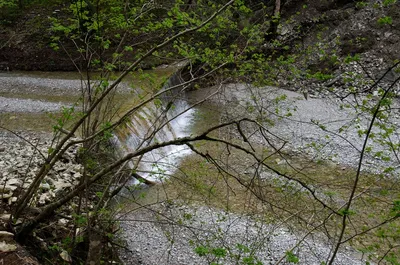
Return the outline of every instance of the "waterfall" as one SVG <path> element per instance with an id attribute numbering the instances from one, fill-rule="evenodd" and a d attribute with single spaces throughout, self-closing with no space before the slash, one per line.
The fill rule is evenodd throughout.
<path id="1" fill-rule="evenodd" d="M 184 94 L 179 88 L 168 92 L 158 99 L 157 104 L 153 102 L 149 103 L 131 116 L 129 121 L 117 131 L 118 139 L 116 139 L 121 149 L 123 154 L 129 153 L 156 142 L 164 142 L 188 135 L 188 125 L 190 124 L 194 110 L 190 109 Z M 191 152 L 189 148 L 183 145 L 176 146 L 173 145 L 164 147 L 145 154 L 139 161 L 136 171 L 140 176 L 150 182 L 160 182 L 166 177 L 174 172 L 180 160 Z M 171 77 L 163 89 L 167 89 L 182 82 L 178 73 Z M 134 160 L 129 162 L 129 166 L 133 169 L 138 161 Z M 129 184 L 134 184 L 139 181 L 134 180 Z"/>

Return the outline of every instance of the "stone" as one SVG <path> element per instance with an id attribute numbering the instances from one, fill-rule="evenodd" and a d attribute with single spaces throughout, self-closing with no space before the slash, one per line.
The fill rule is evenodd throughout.
<path id="1" fill-rule="evenodd" d="M 72 187 L 72 184 L 70 183 L 65 182 L 61 181 L 56 181 L 53 183 L 55 188 L 54 191 L 55 194 L 59 194 L 58 193 L 63 191 L 68 188 Z"/>
<path id="2" fill-rule="evenodd" d="M 8 204 L 10 205 L 16 202 L 18 199 L 17 197 L 12 197 L 10 198 L 9 199 Z"/>
<path id="3" fill-rule="evenodd" d="M 9 192 L 11 192 L 17 189 L 17 187 L 15 186 L 5 185 L 7 186 L 2 185 L 4 186 L 0 186 L 0 193 Z"/>
<path id="4" fill-rule="evenodd" d="M 47 183 L 43 183 L 40 185 L 40 189 L 41 188 L 44 190 L 49 190 L 50 189 L 50 185 Z"/>
<path id="5" fill-rule="evenodd" d="M 25 166 L 25 163 L 21 162 L 19 162 L 16 166 L 17 168 L 21 168 Z"/>
<path id="6" fill-rule="evenodd" d="M 60 253 L 60 257 L 65 261 L 70 263 L 71 261 L 72 263 L 72 259 L 66 250 L 64 250 Z"/>
<path id="7" fill-rule="evenodd" d="M 62 176 L 63 179 L 70 179 L 71 175 L 68 173 L 63 173 Z"/>
<path id="8" fill-rule="evenodd" d="M 21 186 L 22 182 L 21 180 L 14 178 L 12 179 L 11 179 L 7 181 L 7 185 L 20 186 Z"/>
<path id="9" fill-rule="evenodd" d="M 0 231 L 0 240 L 4 240 L 6 239 L 13 238 L 14 236 L 14 234 L 6 231 Z"/>
<path id="10" fill-rule="evenodd" d="M 54 169 L 54 170 L 58 172 L 62 172 L 66 170 L 66 169 L 64 165 L 59 165 L 59 164 L 55 166 Z"/>
<path id="11" fill-rule="evenodd" d="M 385 38 L 389 38 L 392 34 L 391 32 L 385 32 L 384 35 Z"/>
<path id="12" fill-rule="evenodd" d="M 0 198 L 5 199 L 10 199 L 8 198 L 12 197 L 13 194 L 12 193 L 4 194 L 4 193 L 0 195 Z"/>
<path id="13" fill-rule="evenodd" d="M 39 199 L 39 204 L 43 205 L 47 202 L 50 201 L 49 195 L 47 193 L 43 193 L 43 195 L 42 193 Z"/>
<path id="14" fill-rule="evenodd" d="M 1 241 L 3 242 L 0 242 L 0 252 L 6 253 L 9 252 L 13 252 L 17 250 L 17 245 L 15 244 L 11 244 L 5 242 L 5 241 Z"/>
<path id="15" fill-rule="evenodd" d="M 0 216 L 0 220 L 4 221 L 8 221 L 10 219 L 11 215 L 12 214 L 1 214 Z"/>
<path id="16" fill-rule="evenodd" d="M 68 220 L 64 218 L 62 218 L 58 220 L 58 225 L 61 226 L 66 226 L 68 224 Z"/>
<path id="17" fill-rule="evenodd" d="M 78 179 L 82 177 L 82 174 L 79 172 L 77 172 L 72 176 L 76 179 Z"/>

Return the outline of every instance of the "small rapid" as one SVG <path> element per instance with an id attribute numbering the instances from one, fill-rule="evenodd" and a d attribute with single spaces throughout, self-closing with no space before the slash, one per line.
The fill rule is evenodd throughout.
<path id="1" fill-rule="evenodd" d="M 129 153 L 154 143 L 158 143 L 183 137 L 190 134 L 189 126 L 195 110 L 190 108 L 189 104 L 185 100 L 179 99 L 173 103 L 168 102 L 171 106 L 168 110 L 161 106 L 157 106 L 152 103 L 142 109 L 128 121 L 124 127 L 118 130 L 118 137 L 117 142 L 121 149 L 121 155 Z M 173 174 L 180 160 L 185 156 L 190 154 L 191 150 L 187 147 L 183 145 L 171 145 L 166 147 L 158 148 L 145 154 L 137 160 L 129 162 L 129 166 L 142 177 L 151 182 L 160 182 L 167 176 Z M 139 180 L 132 180 L 129 184 L 137 184 Z"/>
<path id="2" fill-rule="evenodd" d="M 180 138 L 191 134 L 189 125 L 191 124 L 193 116 L 196 110 L 189 105 L 185 91 L 179 85 L 183 83 L 178 70 L 168 81 L 162 89 L 165 91 L 160 97 L 145 105 L 139 110 L 131 115 L 130 119 L 122 127 L 117 129 L 117 141 L 122 155 L 130 153 L 155 143 L 160 143 Z M 169 146 L 158 148 L 146 153 L 137 159 L 129 162 L 129 167 L 142 178 L 151 183 L 156 183 L 161 182 L 170 175 L 174 173 L 181 159 L 190 154 L 191 150 L 186 145 L 169 145 Z M 140 180 L 134 179 L 127 184 L 129 185 L 138 184 Z"/>

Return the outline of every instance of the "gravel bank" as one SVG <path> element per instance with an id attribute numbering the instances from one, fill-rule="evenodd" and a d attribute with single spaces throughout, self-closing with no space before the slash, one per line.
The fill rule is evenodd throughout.
<path id="1" fill-rule="evenodd" d="M 17 73 L 2 73 L 0 76 L 0 92 L 6 93 L 25 94 L 47 94 L 47 93 L 64 95 L 62 94 L 78 94 L 80 91 L 81 84 L 80 80 L 56 79 L 52 78 L 38 77 L 33 77 L 21 75 Z"/>
<path id="2" fill-rule="evenodd" d="M 0 93 L 6 97 L 0 96 L 0 112 L 4 113 L 8 112 L 21 113 L 34 113 L 55 112 L 59 111 L 62 106 L 68 107 L 72 105 L 64 102 L 51 102 L 41 99 L 47 97 L 68 95 L 69 96 L 75 96 L 79 95 L 81 82 L 78 80 L 58 79 L 41 77 L 25 76 L 20 73 L 9 72 L 11 73 L 0 73 Z M 23 94 L 24 98 L 17 98 Z M 29 98 L 31 97 L 36 99 Z"/>
<path id="3" fill-rule="evenodd" d="M 56 112 L 60 110 L 63 106 L 67 107 L 72 105 L 44 101 L 28 99 L 10 98 L 0 97 L 0 112 L 29 113 L 52 112 Z"/>
<path id="4" fill-rule="evenodd" d="M 34 94 L 45 95 L 49 94 L 54 95 L 79 95 L 81 92 L 82 82 L 75 73 L 52 73 L 40 72 L 32 74 L 21 72 L 11 72 L 7 73 L 0 73 L 0 93 L 17 94 Z M 129 91 L 129 86 L 125 84 L 119 84 L 119 91 Z"/>
<path id="5" fill-rule="evenodd" d="M 125 264 L 140 264 L 144 265 L 163 264 L 185 265 L 210 264 L 217 261 L 221 264 L 241 264 L 246 258 L 253 257 L 255 262 L 259 261 L 266 265 L 272 265 L 282 258 L 288 250 L 295 246 L 304 235 L 287 230 L 284 226 L 274 225 L 256 221 L 250 217 L 228 213 L 205 207 L 200 207 L 165 204 L 155 207 L 151 207 L 151 211 L 141 210 L 120 216 L 121 220 L 121 226 L 124 231 L 122 238 L 127 244 L 129 251 L 125 251 L 120 255 Z M 314 236 L 310 236 L 302 242 L 294 252 L 299 258 L 299 264 L 310 265 L 320 265 L 329 255 L 332 247 L 329 242 L 325 242 Z M 360 265 L 365 263 L 357 252 L 346 247 L 340 251 L 334 264 L 339 265 Z M 196 254 L 195 247 L 207 245 L 209 249 L 216 248 L 222 248 L 226 250 L 226 256 L 219 259 L 209 253 L 202 256 Z M 251 248 L 252 255 L 244 249 Z M 284 257 L 282 264 L 289 264 Z M 178 221 L 174 224 L 171 220 Z"/>
<path id="6" fill-rule="evenodd" d="M 286 150 L 299 155 L 311 156 L 316 159 L 329 160 L 339 165 L 355 167 L 358 163 L 365 136 L 358 133 L 368 128 L 372 115 L 357 112 L 354 107 L 357 103 L 352 97 L 344 100 L 325 98 L 311 98 L 305 99 L 301 93 L 269 87 L 261 89 L 257 89 L 241 84 L 227 86 L 221 98 L 222 102 L 227 102 L 236 106 L 229 109 L 225 115 L 229 117 L 238 117 L 248 114 L 249 105 L 254 109 L 251 118 L 258 117 L 268 118 L 270 122 L 263 124 L 273 134 L 278 136 L 283 140 L 275 142 L 279 146 L 286 142 Z M 382 144 L 380 135 L 383 131 L 375 126 L 372 131 L 375 135 L 374 139 L 369 139 L 368 144 L 372 149 L 371 153 L 366 153 L 362 169 L 374 172 L 381 172 L 383 168 L 390 166 L 399 169 L 399 163 L 396 154 L 390 151 L 388 145 Z M 398 111 L 390 111 L 389 121 L 393 126 L 394 133 L 390 139 L 393 144 L 400 144 L 400 116 Z M 374 154 L 381 151 L 384 156 L 390 157 L 392 161 L 384 161 Z M 371 106 L 376 103 L 377 98 L 367 100 Z M 395 100 L 393 109 L 397 109 L 400 104 Z M 358 103 L 366 98 L 360 97 Z M 256 98 L 257 102 L 252 101 L 252 97 Z"/>
<path id="7" fill-rule="evenodd" d="M 47 154 L 51 144 L 52 140 L 51 134 L 26 132 L 18 132 L 19 137 L 7 132 L 0 131 L 0 187 L 2 187 L 2 195 L 3 203 L 7 198 L 7 205 L 12 206 L 15 202 L 22 189 L 26 189 L 33 180 L 41 165 L 43 164 L 45 155 Z M 82 166 L 76 162 L 75 158 L 77 152 L 78 146 L 72 146 L 55 165 L 42 182 L 39 190 L 34 201 L 31 206 L 33 207 L 45 205 L 55 198 L 58 193 L 62 193 L 76 185 L 82 174 Z M 3 205 L 3 209 L 7 206 Z"/>

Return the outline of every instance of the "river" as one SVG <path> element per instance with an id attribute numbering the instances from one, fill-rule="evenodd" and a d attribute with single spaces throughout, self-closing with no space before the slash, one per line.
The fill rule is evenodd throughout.
<path id="1" fill-rule="evenodd" d="M 327 99 L 317 98 L 306 100 L 298 93 L 271 88 L 257 89 L 241 84 L 224 86 L 218 99 L 212 99 L 205 105 L 185 111 L 198 100 L 215 92 L 215 88 L 194 91 L 175 101 L 172 109 L 165 114 L 161 113 L 164 107 L 150 105 L 134 116 L 128 124 L 128 130 L 120 134 L 118 139 L 123 153 L 134 149 L 138 146 L 197 133 L 211 125 L 223 120 L 245 116 L 252 118 L 261 118 L 272 135 L 278 135 L 280 139 L 275 144 L 287 142 L 284 148 L 292 156 L 291 161 L 295 161 L 295 156 L 303 156 L 318 160 L 327 160 L 334 164 L 351 168 L 358 161 L 359 153 L 363 140 L 357 133 L 358 127 L 365 128 L 369 117 L 361 117 L 350 109 L 342 108 L 342 102 Z M 125 240 L 130 251 L 120 254 L 126 264 L 208 264 L 218 258 L 211 253 L 199 254 L 199 247 L 210 246 L 228 251 L 230 255 L 221 256 L 218 261 L 227 264 L 236 264 L 238 256 L 258 259 L 264 264 L 275 264 L 287 250 L 295 246 L 303 234 L 302 231 L 293 231 L 285 224 L 252 217 L 246 214 L 225 211 L 220 208 L 207 207 L 196 202 L 192 204 L 182 204 L 183 198 L 170 197 L 164 185 L 157 185 L 140 194 L 143 198 L 134 198 L 133 207 L 125 206 L 125 210 L 118 215 L 122 229 L 121 238 Z M 30 74 L 18 73 L 1 73 L 0 78 L 0 98 L 1 124 L 16 126 L 20 129 L 32 126 L 40 131 L 44 129 L 36 123 L 46 115 L 42 112 L 55 112 L 59 106 L 70 106 L 79 95 L 80 81 L 74 77 L 66 78 L 65 74 L 49 73 Z M 186 147 L 172 146 L 159 151 L 146 154 L 137 171 L 150 180 L 164 182 L 165 176 L 174 177 L 182 161 L 192 157 L 191 153 Z M 321 264 L 331 252 L 332 241 L 317 234 L 307 238 L 295 249 L 301 264 Z M 335 264 L 364 264 L 353 249 L 346 247 L 340 253 Z M 371 169 L 381 170 L 376 166 L 383 166 L 372 154 L 366 164 Z M 339 129 L 348 124 L 345 133 L 338 135 Z M 28 121 L 34 119 L 34 124 L 24 124 L 24 118 Z M 150 120 L 161 118 L 157 126 Z M 156 135 L 149 136 L 153 130 L 157 131 Z M 251 252 L 244 251 L 245 247 L 251 249 Z M 123 97 L 132 94 L 122 93 Z"/>

